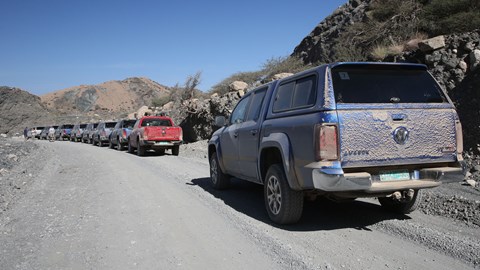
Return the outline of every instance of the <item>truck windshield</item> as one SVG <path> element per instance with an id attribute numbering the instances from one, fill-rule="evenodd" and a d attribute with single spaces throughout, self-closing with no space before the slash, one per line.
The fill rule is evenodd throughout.
<path id="1" fill-rule="evenodd" d="M 144 119 L 141 126 L 171 126 L 171 122 L 169 120 L 163 119 Z"/>
<path id="2" fill-rule="evenodd" d="M 369 65 L 361 65 L 357 66 L 353 65 L 348 66 L 340 66 L 332 68 L 332 77 L 336 103 L 445 103 L 447 100 L 437 83 L 427 71 L 416 67 L 412 68 L 408 66 Z"/>

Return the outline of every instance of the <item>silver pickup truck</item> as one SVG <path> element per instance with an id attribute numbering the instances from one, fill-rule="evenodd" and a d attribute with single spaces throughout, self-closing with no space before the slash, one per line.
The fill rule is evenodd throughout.
<path id="1" fill-rule="evenodd" d="M 462 156 L 462 128 L 453 103 L 423 65 L 390 63 L 334 63 L 317 67 L 278 81 L 272 82 L 252 90 L 239 101 L 228 121 L 222 116 L 216 118 L 216 125 L 220 127 L 211 137 L 208 147 L 212 187 L 219 189 L 227 188 L 231 176 L 264 185 L 265 204 L 268 215 L 275 222 L 281 224 L 295 223 L 301 218 L 305 198 L 313 199 L 320 196 L 336 199 L 354 199 L 360 197 L 377 197 L 383 207 L 396 212 L 408 213 L 416 209 L 421 201 L 422 189 L 437 187 L 443 182 L 458 182 L 464 179 L 466 168 Z"/>

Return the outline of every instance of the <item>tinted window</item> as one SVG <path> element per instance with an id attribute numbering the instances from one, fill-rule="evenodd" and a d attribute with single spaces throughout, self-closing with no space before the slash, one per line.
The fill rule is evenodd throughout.
<path id="1" fill-rule="evenodd" d="M 297 81 L 295 86 L 295 90 L 293 100 L 293 108 L 297 108 L 302 107 L 313 105 L 315 101 L 314 81 L 314 77 L 309 77 Z"/>
<path id="2" fill-rule="evenodd" d="M 438 85 L 427 71 L 417 68 L 413 68 L 393 66 L 374 66 L 372 67 L 361 66 L 357 67 L 340 67 L 332 69 L 332 77 L 336 103 L 442 103 L 447 101 Z"/>
<path id="3" fill-rule="evenodd" d="M 84 128 L 88 125 L 85 124 L 81 124 L 80 127 L 81 128 L 83 129 Z"/>
<path id="4" fill-rule="evenodd" d="M 302 108 L 314 105 L 315 101 L 316 92 L 315 81 L 315 76 L 310 76 L 305 78 L 304 78 L 281 85 L 278 89 L 275 100 L 273 110 L 275 112 L 283 111 L 293 109 Z"/>
<path id="5" fill-rule="evenodd" d="M 235 123 L 239 123 L 244 122 L 245 118 L 246 109 L 251 97 L 251 95 L 249 95 L 249 96 L 241 100 L 236 107 L 232 113 L 230 122 L 233 124 Z"/>
<path id="6" fill-rule="evenodd" d="M 171 122 L 169 120 L 165 119 L 159 119 L 153 118 L 155 119 L 144 119 L 141 126 L 171 126 Z"/>
<path id="7" fill-rule="evenodd" d="M 107 128 L 111 128 L 115 127 L 116 123 L 117 122 L 109 122 L 105 124 Z"/>
<path id="8" fill-rule="evenodd" d="M 290 107 L 291 102 L 294 90 L 295 82 L 289 82 L 291 83 L 284 84 L 279 87 L 275 98 L 273 111 L 275 112 L 277 111 L 281 111 L 289 109 Z"/>
<path id="9" fill-rule="evenodd" d="M 124 121 L 123 124 L 123 128 L 133 128 L 133 127 L 135 124 L 136 120 L 126 120 L 128 121 Z"/>
<path id="10" fill-rule="evenodd" d="M 266 93 L 267 88 L 262 89 L 255 92 L 250 106 L 247 118 L 247 120 L 251 120 L 256 121 L 258 120 L 262 105 Z"/>

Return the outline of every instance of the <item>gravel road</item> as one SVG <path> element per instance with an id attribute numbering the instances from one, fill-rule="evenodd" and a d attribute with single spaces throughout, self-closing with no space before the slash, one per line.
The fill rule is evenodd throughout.
<path id="1" fill-rule="evenodd" d="M 480 232 L 476 217 L 480 204 L 475 203 L 480 197 L 478 189 L 470 188 L 472 194 L 458 197 L 457 192 L 429 191 L 432 208 L 424 208 L 409 215 L 394 215 L 383 211 L 375 199 L 364 199 L 349 203 L 335 203 L 323 200 L 306 204 L 304 215 L 298 224 L 291 226 L 277 226 L 270 222 L 263 206 L 262 187 L 244 181 L 234 180 L 231 189 L 221 192 L 210 189 L 208 164 L 205 151 L 206 142 L 183 146 L 179 157 L 169 155 L 139 157 L 123 152 L 79 143 L 34 141 L 33 154 L 28 155 L 1 176 L 0 181 L 22 183 L 21 194 L 11 201 L 0 215 L 0 269 L 467 269 L 480 268 Z M 441 207 L 444 202 L 461 205 L 466 203 L 471 214 L 453 215 L 431 210 Z M 464 193 L 462 185 L 457 184 L 452 188 Z M 447 186 L 442 189 L 453 190 Z"/>

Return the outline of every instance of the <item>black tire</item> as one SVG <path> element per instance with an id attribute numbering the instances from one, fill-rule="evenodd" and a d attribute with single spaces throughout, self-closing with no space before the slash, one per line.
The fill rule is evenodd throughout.
<path id="1" fill-rule="evenodd" d="M 109 148 L 112 149 L 114 148 L 114 146 L 111 140 L 109 140 L 108 145 Z"/>
<path id="2" fill-rule="evenodd" d="M 130 140 L 128 140 L 128 153 L 129 153 L 133 154 L 134 152 L 134 150 L 130 143 Z"/>
<path id="3" fill-rule="evenodd" d="M 179 155 L 180 146 L 178 145 L 174 146 L 173 145 L 172 151 L 172 155 L 177 156 Z"/>
<path id="4" fill-rule="evenodd" d="M 137 155 L 140 156 L 145 156 L 145 154 L 146 150 L 144 146 L 141 146 L 139 141 L 137 141 Z"/>
<path id="5" fill-rule="evenodd" d="M 265 205 L 268 214 L 271 220 L 278 224 L 290 224 L 298 222 L 302 215 L 304 198 L 302 191 L 296 191 L 291 189 L 288 183 L 282 166 L 278 164 L 272 164 L 268 170 L 264 186 L 264 195 Z"/>
<path id="6" fill-rule="evenodd" d="M 215 152 L 211 155 L 210 162 L 210 177 L 211 183 L 213 188 L 219 190 L 227 189 L 230 185 L 230 177 L 222 171 L 221 167 L 219 165 L 218 158 L 216 152 Z"/>
<path id="7" fill-rule="evenodd" d="M 98 142 L 97 140 L 98 144 L 97 143 L 98 147 L 103 147 L 103 143 L 101 139 L 100 138 L 100 137 L 97 138 Z"/>
<path id="8" fill-rule="evenodd" d="M 414 197 L 410 200 L 395 200 L 391 197 L 379 197 L 378 199 L 382 207 L 389 211 L 402 214 L 408 214 L 414 211 L 418 208 L 420 204 L 423 200 L 423 191 L 421 190 L 415 190 Z"/>

